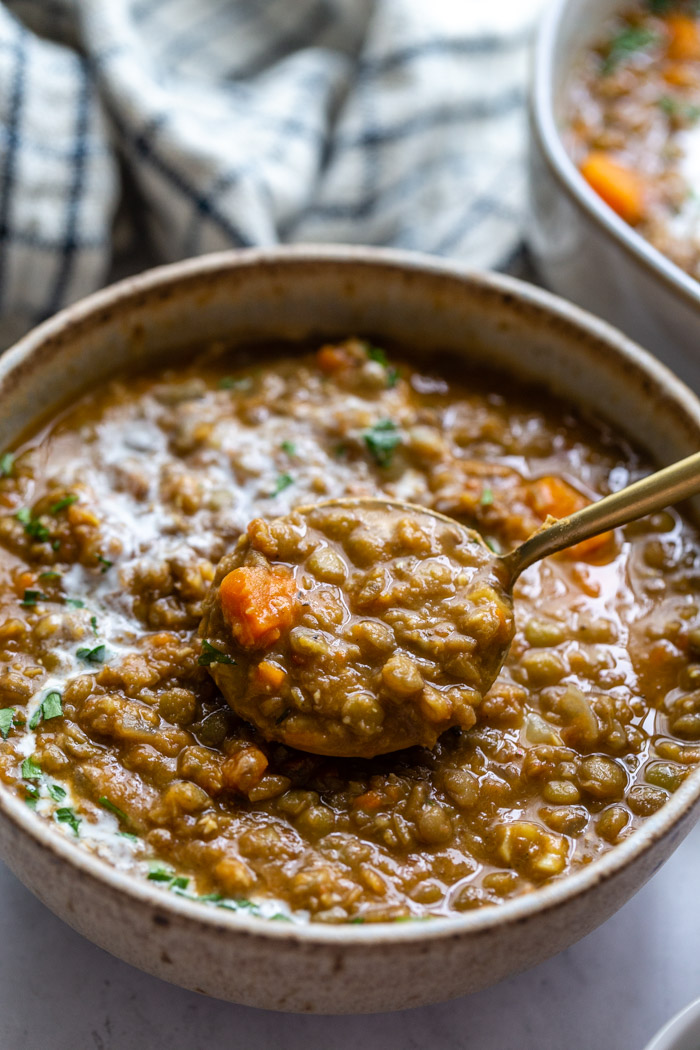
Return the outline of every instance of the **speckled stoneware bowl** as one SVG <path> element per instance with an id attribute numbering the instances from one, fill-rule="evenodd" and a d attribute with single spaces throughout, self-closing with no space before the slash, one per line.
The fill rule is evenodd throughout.
<path id="1" fill-rule="evenodd" d="M 565 123 L 566 84 L 582 52 L 603 35 L 605 23 L 618 11 L 630 6 L 631 0 L 551 0 L 540 26 L 533 60 L 530 99 L 530 210 L 528 240 L 538 265 L 550 288 L 609 320 L 650 349 L 696 389 L 700 391 L 700 284 L 657 250 L 603 202 L 582 177 L 565 150 L 559 131 Z"/>
<path id="2" fill-rule="evenodd" d="M 427 357 L 440 348 L 462 356 L 472 367 L 482 361 L 529 381 L 539 381 L 565 398 L 608 417 L 662 464 L 700 448 L 700 402 L 663 366 L 607 325 L 544 292 L 508 278 L 475 274 L 427 257 L 367 249 L 308 249 L 218 254 L 159 269 L 96 294 L 40 326 L 0 359 L 0 449 L 51 409 L 122 367 L 170 358 L 203 340 L 322 339 L 355 333 L 402 344 Z M 42 820 L 6 788 L 0 789 L 0 854 L 19 877 L 47 906 L 85 936 L 132 964 L 168 980 L 217 997 L 270 1009 L 334 1013 L 379 1011 L 420 1005 L 474 991 L 558 952 L 600 924 L 644 884 L 690 830 L 699 810 L 700 773 L 696 773 L 632 836 L 584 870 L 511 902 L 451 918 L 412 923 L 332 926 L 286 924 L 225 912 L 162 892 L 156 885 L 114 870 Z"/>

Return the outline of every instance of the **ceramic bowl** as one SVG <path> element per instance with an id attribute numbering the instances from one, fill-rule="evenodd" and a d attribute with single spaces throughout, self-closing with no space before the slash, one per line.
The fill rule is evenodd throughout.
<path id="1" fill-rule="evenodd" d="M 206 340 L 321 340 L 353 333 L 405 346 L 426 359 L 441 349 L 462 357 L 465 375 L 487 364 L 525 382 L 538 382 L 569 401 L 609 418 L 661 464 L 700 448 L 700 401 L 662 365 L 611 327 L 543 291 L 506 277 L 469 273 L 454 265 L 413 254 L 354 248 L 308 249 L 223 253 L 177 264 L 123 282 L 78 303 L 33 331 L 0 359 L 0 450 L 61 403 L 121 369 L 177 357 Z M 32 892 L 75 929 L 119 957 L 161 978 L 222 998 L 269 1009 L 334 1013 L 390 1010 L 438 1001 L 476 990 L 558 952 L 599 925 L 641 887 L 689 831 L 699 812 L 700 772 L 690 776 L 670 800 L 633 835 L 583 870 L 500 906 L 424 922 L 333 926 L 275 923 L 228 912 L 164 893 L 157 885 L 115 869 L 42 820 L 6 788 L 0 787 L 0 855 Z"/>
<path id="2" fill-rule="evenodd" d="M 696 1050 L 700 1044 L 700 998 L 686 1007 L 671 1019 L 654 1037 L 644 1050 Z"/>
<path id="3" fill-rule="evenodd" d="M 528 240 L 538 268 L 548 285 L 558 293 L 608 319 L 651 350 L 696 389 L 700 389 L 700 284 L 659 252 L 612 211 L 586 183 L 565 150 L 559 131 L 565 122 L 566 83 L 582 52 L 601 36 L 604 23 L 618 10 L 629 6 L 629 0 L 554 0 L 546 11 L 537 38 L 531 79 Z"/>

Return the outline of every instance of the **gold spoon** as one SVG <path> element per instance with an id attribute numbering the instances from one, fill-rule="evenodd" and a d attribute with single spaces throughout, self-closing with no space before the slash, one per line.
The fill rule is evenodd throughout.
<path id="1" fill-rule="evenodd" d="M 432 747 L 440 734 L 454 724 L 468 729 L 475 719 L 474 709 L 495 680 L 507 655 L 513 635 L 513 587 L 520 574 L 533 563 L 700 492 L 700 453 L 696 453 L 560 520 L 549 518 L 541 529 L 507 555 L 495 555 L 474 530 L 437 511 L 406 502 L 379 497 L 349 497 L 332 499 L 299 509 L 277 523 L 291 525 L 298 532 L 314 526 L 327 510 L 340 509 L 357 513 L 377 534 L 392 513 L 447 537 L 452 552 L 470 545 L 472 578 L 465 577 L 464 594 L 475 599 L 479 614 L 484 617 L 484 602 L 501 615 L 483 632 L 476 632 L 476 648 L 465 665 L 472 678 L 461 682 L 438 668 L 437 678 L 421 683 L 420 673 L 411 694 L 411 652 L 381 654 L 369 680 L 378 684 L 373 698 L 371 688 L 354 692 L 338 679 L 345 665 L 333 650 L 314 656 L 313 630 L 301 628 L 290 644 L 288 635 L 262 653 L 259 648 L 231 645 L 230 625 L 217 602 L 218 588 L 231 570 L 255 563 L 257 573 L 268 571 L 260 564 L 261 554 L 247 536 L 242 538 L 235 553 L 221 563 L 200 634 L 223 645 L 232 662 L 213 662 L 209 669 L 233 710 L 255 724 L 266 738 L 319 754 L 368 758 L 415 744 Z M 270 572 L 291 571 L 282 554 L 276 567 L 263 560 Z M 401 693 L 401 672 L 409 685 L 405 696 Z M 473 707 L 462 701 L 474 695 Z M 293 697 L 285 708 L 282 696 Z"/>

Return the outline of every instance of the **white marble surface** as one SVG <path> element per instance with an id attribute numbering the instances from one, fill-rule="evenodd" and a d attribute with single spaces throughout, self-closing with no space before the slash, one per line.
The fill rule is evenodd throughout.
<path id="1" fill-rule="evenodd" d="M 700 995 L 700 825 L 668 863 L 638 895 L 601 928 L 561 955 L 490 990 L 449 1003 L 402 1013 L 353 1017 L 313 1017 L 280 1015 L 218 1002 L 180 990 L 139 972 L 90 944 L 53 916 L 0 864 L 0 1050 L 321 1050 L 510 1050 L 641 1050 L 655 1030 L 683 1005 Z"/>

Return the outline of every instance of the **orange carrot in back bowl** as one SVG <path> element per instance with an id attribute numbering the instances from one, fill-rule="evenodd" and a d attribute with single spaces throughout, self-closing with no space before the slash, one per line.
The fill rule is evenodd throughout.
<path id="1" fill-rule="evenodd" d="M 635 225 L 643 219 L 646 211 L 646 188 L 643 178 L 602 151 L 591 151 L 580 166 L 580 172 L 595 192 L 622 218 L 631 225 Z"/>

